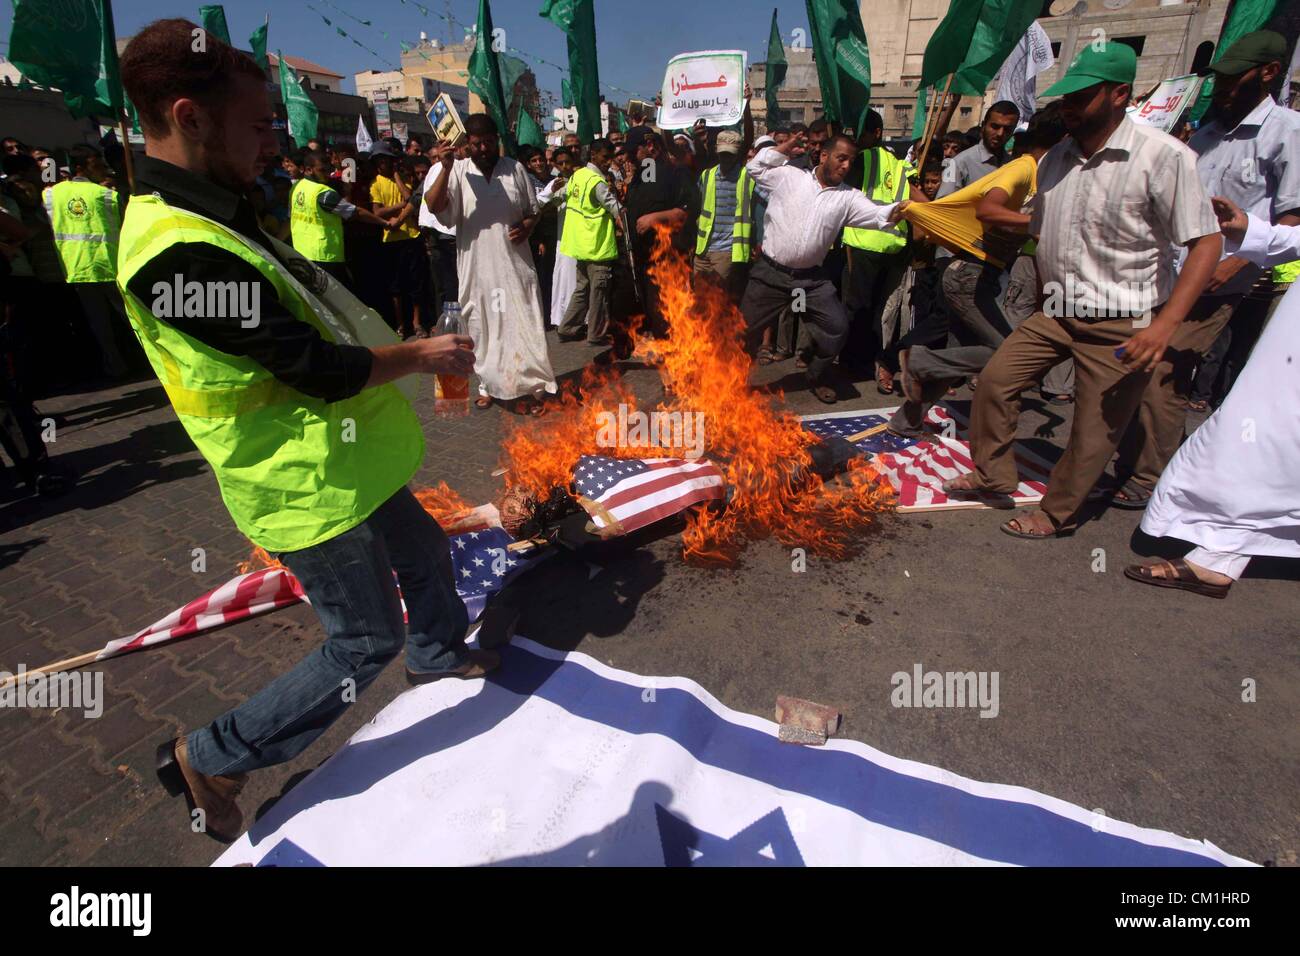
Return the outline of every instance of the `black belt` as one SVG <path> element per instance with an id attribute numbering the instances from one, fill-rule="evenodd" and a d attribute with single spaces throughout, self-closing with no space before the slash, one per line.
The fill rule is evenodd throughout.
<path id="1" fill-rule="evenodd" d="M 814 267 L 804 268 L 792 268 L 779 263 L 764 253 L 760 253 L 760 258 L 774 269 L 794 279 L 827 278 L 823 264 Z"/>

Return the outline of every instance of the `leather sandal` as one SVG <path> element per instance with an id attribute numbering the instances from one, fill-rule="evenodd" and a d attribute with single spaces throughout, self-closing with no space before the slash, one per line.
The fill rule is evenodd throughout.
<path id="1" fill-rule="evenodd" d="M 1159 587 L 1184 590 L 1210 597 L 1220 599 L 1226 598 L 1231 586 L 1204 581 L 1199 578 L 1183 558 L 1172 560 L 1159 560 L 1151 564 L 1130 565 L 1124 569 L 1124 575 L 1132 580 Z M 1152 573 L 1158 567 L 1165 568 L 1173 572 L 1173 576 L 1157 576 Z"/>

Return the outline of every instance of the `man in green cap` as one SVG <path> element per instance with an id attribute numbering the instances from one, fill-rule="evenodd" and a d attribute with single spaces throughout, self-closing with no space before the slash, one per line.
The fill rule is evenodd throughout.
<path id="1" fill-rule="evenodd" d="M 1106 467 L 1172 337 L 1191 310 L 1219 260 L 1222 248 L 1217 221 L 1197 174 L 1194 153 L 1170 135 L 1126 117 L 1136 71 L 1136 54 L 1127 44 L 1102 39 L 1089 44 L 1044 96 L 1061 95 L 1061 115 L 1071 136 L 1051 149 L 1041 160 L 1029 229 L 1038 239 L 1037 260 L 1044 305 L 1008 337 L 982 372 L 973 407 L 971 441 L 976 470 L 944 485 L 949 494 L 1009 500 L 1019 481 L 1014 453 L 1021 395 L 1062 359 L 1073 358 L 1076 369 L 1076 406 L 1070 437 L 1038 511 L 1016 517 L 1001 527 L 1012 536 L 1037 539 L 1072 533 L 1088 494 Z M 1187 249 L 1184 266 L 1175 278 L 1175 247 Z"/>
<path id="2" fill-rule="evenodd" d="M 1225 394 L 1246 358 L 1269 313 L 1280 297 L 1270 272 L 1238 255 L 1227 255 L 1219 262 L 1202 296 L 1174 336 L 1119 447 L 1115 482 L 1104 480 L 1095 497 L 1110 498 L 1114 507 L 1144 509 L 1160 476 L 1183 439 L 1186 420 L 1186 402 L 1196 377 L 1196 399 L 1204 411 L 1221 371 L 1225 377 L 1220 394 Z M 1208 122 L 1190 139 L 1189 146 L 1198 154 L 1197 171 L 1208 195 L 1225 197 L 1250 214 L 1271 224 L 1300 224 L 1300 114 L 1278 104 L 1270 94 L 1283 70 L 1287 49 L 1286 39 L 1275 31 L 1261 30 L 1241 36 L 1208 71 L 1214 76 L 1213 109 Z"/>

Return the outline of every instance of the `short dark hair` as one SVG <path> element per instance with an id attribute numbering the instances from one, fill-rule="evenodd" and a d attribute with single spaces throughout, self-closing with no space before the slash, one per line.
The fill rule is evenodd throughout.
<path id="1" fill-rule="evenodd" d="M 144 133 L 157 137 L 166 135 L 168 128 L 167 115 L 173 103 L 182 98 L 195 100 L 219 115 L 228 99 L 230 84 L 240 75 L 266 82 L 266 74 L 249 55 L 235 49 L 212 34 L 207 32 L 204 51 L 193 51 L 193 32 L 200 27 L 187 19 L 173 18 L 154 21 L 134 36 L 120 57 L 120 74 L 126 92 L 136 109 Z"/>
<path id="2" fill-rule="evenodd" d="M 408 136 L 408 147 L 411 142 L 413 142 L 419 147 L 423 148 L 423 139 L 421 135 L 417 133 L 410 133 Z"/>
<path id="3" fill-rule="evenodd" d="M 877 130 L 883 130 L 883 120 L 880 114 L 874 109 L 869 109 L 864 117 L 863 124 L 862 133 L 873 132 Z"/>
<path id="4" fill-rule="evenodd" d="M 807 132 L 814 133 L 829 132 L 830 128 L 829 122 L 823 117 L 819 117 L 807 126 Z"/>
<path id="5" fill-rule="evenodd" d="M 487 136 L 499 136 L 498 126 L 491 116 L 485 113 L 476 113 L 469 116 L 465 121 L 466 134 L 480 137 Z"/>
<path id="6" fill-rule="evenodd" d="M 290 158 L 299 166 L 303 168 L 308 168 L 318 164 L 329 165 L 329 161 L 324 151 L 312 150 L 303 150 L 291 154 Z"/>
<path id="7" fill-rule="evenodd" d="M 856 151 L 860 150 L 858 143 L 854 137 L 844 133 L 831 133 L 823 144 L 822 149 L 826 152 L 831 151 L 838 142 L 843 142 L 849 145 Z"/>
<path id="8" fill-rule="evenodd" d="M 101 156 L 99 151 L 88 145 L 75 145 L 67 150 L 69 170 L 74 174 L 85 168 L 92 158 Z"/>
<path id="9" fill-rule="evenodd" d="M 1025 130 L 1017 134 L 1017 141 L 1023 148 L 1050 148 L 1063 139 L 1067 133 L 1060 109 L 1060 101 L 1056 100 L 1034 113 L 1030 118 Z"/>
<path id="10" fill-rule="evenodd" d="M 562 155 L 568 157 L 572 158 L 572 151 L 566 147 L 561 146 L 554 149 L 551 155 L 551 161 L 553 162 Z"/>
<path id="11" fill-rule="evenodd" d="M 952 142 L 960 145 L 964 147 L 967 141 L 966 134 L 956 130 L 949 130 L 943 137 L 942 142 Z"/>
<path id="12" fill-rule="evenodd" d="M 1019 118 L 1020 114 L 1020 109 L 1013 101 L 1006 100 L 996 102 L 990 106 L 984 117 L 984 122 L 987 122 L 990 114 L 997 113 L 1003 115 L 1012 115 Z"/>
<path id="13" fill-rule="evenodd" d="M 796 135 L 807 132 L 809 128 L 807 125 L 800 122 L 792 123 L 788 130 L 791 135 Z"/>
<path id="14" fill-rule="evenodd" d="M 602 138 L 597 138 L 590 143 L 588 147 L 588 152 L 589 156 L 610 154 L 614 152 L 614 146 L 608 139 Z"/>
<path id="15" fill-rule="evenodd" d="M 16 153 L 14 154 L 4 154 L 0 162 L 0 168 L 6 176 L 19 175 L 39 166 L 39 162 L 26 153 Z"/>
<path id="16" fill-rule="evenodd" d="M 931 174 L 942 176 L 944 171 L 943 161 L 941 157 L 934 155 L 928 155 L 925 163 L 921 171 L 922 178 Z"/>

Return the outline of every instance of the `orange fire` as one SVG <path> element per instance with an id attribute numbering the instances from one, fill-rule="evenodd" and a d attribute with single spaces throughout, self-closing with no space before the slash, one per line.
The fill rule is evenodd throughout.
<path id="1" fill-rule="evenodd" d="M 688 517 L 683 553 L 688 561 L 705 564 L 733 564 L 746 540 L 772 536 L 786 546 L 797 546 L 833 559 L 847 556 L 856 533 L 891 504 L 892 491 L 863 459 L 854 459 L 847 474 L 829 485 L 811 473 L 798 487 L 789 478 L 794 467 L 810 465 L 808 448 L 819 440 L 803 428 L 794 414 L 777 406 L 781 398 L 747 386 L 752 364 L 742 345 L 743 318 L 722 292 L 707 286 L 694 291 L 686 258 L 672 248 L 667 228 L 658 229 L 649 272 L 660 288 L 661 306 L 671 330 L 670 338 L 638 340 L 635 356 L 658 365 L 668 396 L 654 411 L 704 414 L 705 457 L 720 466 L 734 495 L 725 510 L 696 509 Z M 554 485 L 569 485 L 573 464 L 584 454 L 629 457 L 681 457 L 685 449 L 598 446 L 598 414 L 624 404 L 635 410 L 635 398 L 613 371 L 588 367 L 577 390 L 568 390 L 547 417 L 514 426 L 503 442 L 502 464 L 507 470 L 507 484 L 544 497 Z"/>
<path id="2" fill-rule="evenodd" d="M 878 513 L 892 506 L 892 489 L 863 458 L 852 459 L 848 472 L 829 484 L 807 470 L 810 463 L 809 448 L 818 441 L 791 412 L 779 407 L 781 397 L 748 386 L 752 363 L 742 344 L 743 318 L 722 292 L 710 286 L 692 290 L 691 271 L 684 257 L 672 247 L 667 228 L 658 228 L 649 273 L 656 281 L 671 334 L 666 340 L 636 339 L 640 317 L 634 320 L 635 357 L 657 365 L 668 395 L 653 411 L 704 414 L 705 457 L 719 466 L 734 494 L 724 510 L 697 509 L 688 514 L 682 553 L 689 562 L 708 565 L 734 564 L 746 542 L 772 536 L 783 544 L 836 560 L 847 556 L 859 534 Z M 587 366 L 577 387 L 568 382 L 544 418 L 528 418 L 510 428 L 503 441 L 501 459 L 507 485 L 545 498 L 555 486 L 570 486 L 573 466 L 583 454 L 633 458 L 685 456 L 686 449 L 644 446 L 605 446 L 598 444 L 602 412 L 614 411 L 622 404 L 636 411 L 637 400 L 614 366 Z M 416 491 L 417 499 L 451 534 L 472 506 L 442 482 L 437 487 Z M 240 571 L 274 565 L 264 550 L 256 549 Z M 797 466 L 806 476 L 797 485 L 790 476 Z"/>

